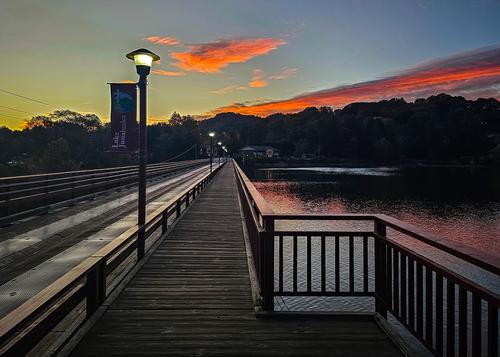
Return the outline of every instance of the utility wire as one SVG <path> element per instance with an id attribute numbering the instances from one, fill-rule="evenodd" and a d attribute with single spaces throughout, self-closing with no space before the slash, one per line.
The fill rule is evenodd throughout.
<path id="1" fill-rule="evenodd" d="M 4 106 L 0 105 L 1 108 L 4 108 L 19 112 L 25 113 L 33 115 L 39 115 L 31 112 L 30 112 L 22 110 L 21 110 L 14 108 L 6 106 Z"/>
<path id="2" fill-rule="evenodd" d="M 35 102 L 52 107 L 56 108 L 57 107 L 53 105 L 42 101 L 25 96 L 15 93 L 2 89 L 0 89 L 0 91 L 6 93 L 22 98 Z"/>
<path id="3" fill-rule="evenodd" d="M 162 161 L 162 163 L 170 161 L 175 159 L 183 155 L 189 151 L 197 145 L 198 144 L 195 144 L 193 145 L 189 148 L 180 154 L 177 155 L 164 161 Z"/>
<path id="4" fill-rule="evenodd" d="M 0 116 L 7 117 L 9 117 L 13 119 L 19 119 L 24 120 L 25 118 L 18 117 L 9 115 L 3 114 L 0 113 Z"/>

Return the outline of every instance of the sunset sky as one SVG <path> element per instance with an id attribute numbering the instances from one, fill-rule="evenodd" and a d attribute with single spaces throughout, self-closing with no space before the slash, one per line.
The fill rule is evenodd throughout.
<path id="1" fill-rule="evenodd" d="M 443 92 L 472 98 L 493 97 L 500 99 L 500 0 L 327 0 L 323 1 L 273 0 L 128 1 L 124 0 L 0 0 L 0 65 L 2 76 L 0 83 L 0 124 L 19 129 L 24 119 L 58 109 L 66 109 L 97 114 L 104 122 L 109 120 L 109 82 L 136 81 L 135 68 L 124 54 L 137 48 L 145 47 L 161 55 L 161 63 L 155 65 L 149 80 L 149 106 L 150 122 L 166 121 L 174 110 L 183 114 L 206 116 L 225 111 L 233 111 L 264 116 L 277 112 L 294 112 L 308 106 L 330 105 L 337 108 L 354 101 L 368 101 L 401 96 L 409 100 Z M 29 100 L 10 93 L 34 99 Z"/>

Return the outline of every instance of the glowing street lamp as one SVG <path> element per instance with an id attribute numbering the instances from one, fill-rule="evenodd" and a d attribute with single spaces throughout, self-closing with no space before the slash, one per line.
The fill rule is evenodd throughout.
<path id="1" fill-rule="evenodd" d="M 146 137 L 147 115 L 147 77 L 150 73 L 152 64 L 160 59 L 160 57 L 147 49 L 139 49 L 127 54 L 126 57 L 135 62 L 137 74 L 139 75 L 139 80 L 137 84 L 140 92 L 139 143 L 139 173 L 138 206 L 138 226 L 141 227 L 145 225 L 146 209 Z M 143 229 L 139 229 L 137 244 L 138 246 L 138 259 L 142 259 L 144 253 L 145 233 Z"/>
<path id="2" fill-rule="evenodd" d="M 212 173 L 212 169 L 213 155 L 213 138 L 215 135 L 215 133 L 213 132 L 209 132 L 210 142 L 210 173 Z"/>

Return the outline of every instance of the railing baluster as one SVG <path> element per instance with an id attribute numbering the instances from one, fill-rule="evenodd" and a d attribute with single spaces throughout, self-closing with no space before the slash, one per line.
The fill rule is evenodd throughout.
<path id="1" fill-rule="evenodd" d="M 416 317 L 417 327 L 416 331 L 418 336 L 423 337 L 423 277 L 422 264 L 418 262 L 416 264 L 416 287 L 417 293 L 416 300 Z"/>
<path id="2" fill-rule="evenodd" d="M 435 348 L 438 355 L 442 355 L 443 351 L 443 278 L 440 274 L 436 273 L 436 321 L 435 325 L 436 333 L 435 331 L 436 337 Z"/>
<path id="3" fill-rule="evenodd" d="M 472 356 L 481 356 L 481 298 L 477 294 L 473 294 L 472 301 Z"/>
<path id="4" fill-rule="evenodd" d="M 324 292 L 326 291 L 326 239 L 325 235 L 322 235 L 321 238 L 321 291 Z"/>
<path id="5" fill-rule="evenodd" d="M 311 293 L 312 285 L 312 271 L 311 267 L 312 263 L 311 258 L 311 241 L 312 237 L 308 234 L 306 237 L 307 249 L 307 253 L 306 251 L 307 257 L 307 267 L 306 265 L 307 273 L 307 292 Z"/>
<path id="6" fill-rule="evenodd" d="M 459 357 L 465 357 L 467 354 L 467 291 L 463 287 L 459 286 L 459 313 L 458 326 L 459 332 L 458 330 L 459 340 Z"/>
<path id="7" fill-rule="evenodd" d="M 399 315 L 399 258 L 398 254 L 399 252 L 395 249 L 393 249 L 393 301 L 394 309 L 395 313 Z"/>
<path id="8" fill-rule="evenodd" d="M 298 272 L 297 269 L 297 251 L 298 247 L 297 240 L 297 235 L 293 235 L 293 292 L 297 292 L 297 276 Z"/>
<path id="9" fill-rule="evenodd" d="M 166 232 L 168 228 L 168 208 L 163 212 L 162 217 L 162 234 Z"/>
<path id="10" fill-rule="evenodd" d="M 400 279 L 401 285 L 400 289 L 401 295 L 400 300 L 401 318 L 404 322 L 406 325 L 407 321 L 407 283 L 406 285 L 407 278 L 406 257 L 401 250 L 400 255 L 400 275 L 401 273 Z"/>
<path id="11" fill-rule="evenodd" d="M 386 270 L 387 274 L 386 283 L 386 294 L 387 304 L 388 308 L 392 310 L 393 306 L 392 301 L 393 303 L 392 297 L 393 277 L 393 273 L 392 268 L 393 270 L 392 259 L 392 248 L 388 246 L 387 245 L 386 252 L 386 266 L 387 266 Z"/>
<path id="12" fill-rule="evenodd" d="M 176 218 L 179 218 L 181 214 L 181 203 L 182 199 L 178 199 L 176 203 Z"/>
<path id="13" fill-rule="evenodd" d="M 493 303 L 489 302 L 488 305 L 488 342 L 487 340 L 488 346 L 488 357 L 497 357 L 498 355 L 498 308 Z"/>
<path id="14" fill-rule="evenodd" d="M 368 278 L 369 274 L 368 259 L 368 236 L 364 235 L 366 236 L 363 236 L 363 283 L 363 292 L 368 292 Z"/>
<path id="15" fill-rule="evenodd" d="M 279 292 L 282 293 L 283 291 L 283 243 L 283 236 L 279 234 L 278 238 L 279 250 L 279 270 L 278 274 L 279 278 L 278 280 Z"/>
<path id="16" fill-rule="evenodd" d="M 408 257 L 408 318 L 409 316 L 408 322 L 411 332 L 415 331 L 415 274 L 414 269 L 415 261 L 410 257 Z"/>
<path id="17" fill-rule="evenodd" d="M 427 267 L 426 266 L 425 283 L 425 302 L 426 308 L 425 321 L 426 331 L 425 335 L 425 339 L 430 346 L 434 345 L 433 344 L 433 277 L 432 270 Z"/>
<path id="18" fill-rule="evenodd" d="M 447 357 L 451 357 L 455 355 L 455 284 L 447 278 L 447 291 L 446 289 L 447 297 L 447 309 L 446 336 L 447 334 L 446 341 L 446 346 L 447 344 L 446 353 Z"/>
<path id="19" fill-rule="evenodd" d="M 340 237 L 338 236 L 334 236 L 335 242 L 335 292 L 340 292 L 340 246 L 339 241 Z"/>
<path id="20" fill-rule="evenodd" d="M 374 231 L 375 235 L 374 239 L 375 259 L 375 288 L 376 298 L 375 302 L 376 312 L 385 318 L 387 318 L 387 305 L 385 300 L 386 272 L 386 245 L 384 241 L 386 234 L 386 226 L 379 221 L 375 221 L 374 226 Z"/>
<path id="21" fill-rule="evenodd" d="M 348 236 L 349 244 L 349 253 L 348 251 L 349 257 L 349 291 L 352 292 L 354 291 L 354 237 L 355 236 L 352 235 Z"/>

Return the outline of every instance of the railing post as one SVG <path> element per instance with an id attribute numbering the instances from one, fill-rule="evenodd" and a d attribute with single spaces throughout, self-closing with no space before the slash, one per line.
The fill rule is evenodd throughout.
<path id="1" fill-rule="evenodd" d="M 167 231 L 168 227 L 168 208 L 163 212 L 162 217 L 162 234 L 163 234 Z"/>
<path id="2" fill-rule="evenodd" d="M 190 206 L 189 205 L 190 200 L 190 196 L 189 189 L 187 193 L 186 192 L 186 197 L 185 199 L 186 203 L 186 207 Z"/>
<path id="3" fill-rule="evenodd" d="M 137 239 L 137 259 L 140 260 L 144 257 L 145 249 L 145 227 L 143 226 L 141 227 L 139 227 L 139 229 Z"/>
<path id="4" fill-rule="evenodd" d="M 264 232 L 261 233 L 259 238 L 261 241 L 261 265 L 262 276 L 261 289 L 263 310 L 268 311 L 274 311 L 274 217 L 264 217 L 263 222 Z"/>
<path id="5" fill-rule="evenodd" d="M 181 214 L 181 201 L 182 201 L 180 198 L 178 201 L 177 199 L 176 206 L 176 218 L 179 218 Z"/>
<path id="6" fill-rule="evenodd" d="M 98 266 L 87 275 L 86 284 L 86 315 L 88 319 L 104 301 L 106 296 L 106 263 L 105 259 L 102 259 Z"/>
<path id="7" fill-rule="evenodd" d="M 376 298 L 375 307 L 376 311 L 385 318 L 387 318 L 387 308 L 385 299 L 387 282 L 386 280 L 387 276 L 386 271 L 386 245 L 382 240 L 386 238 L 386 225 L 381 222 L 376 220 L 375 222 L 374 231 L 376 236 L 375 239 L 375 300 Z"/>

